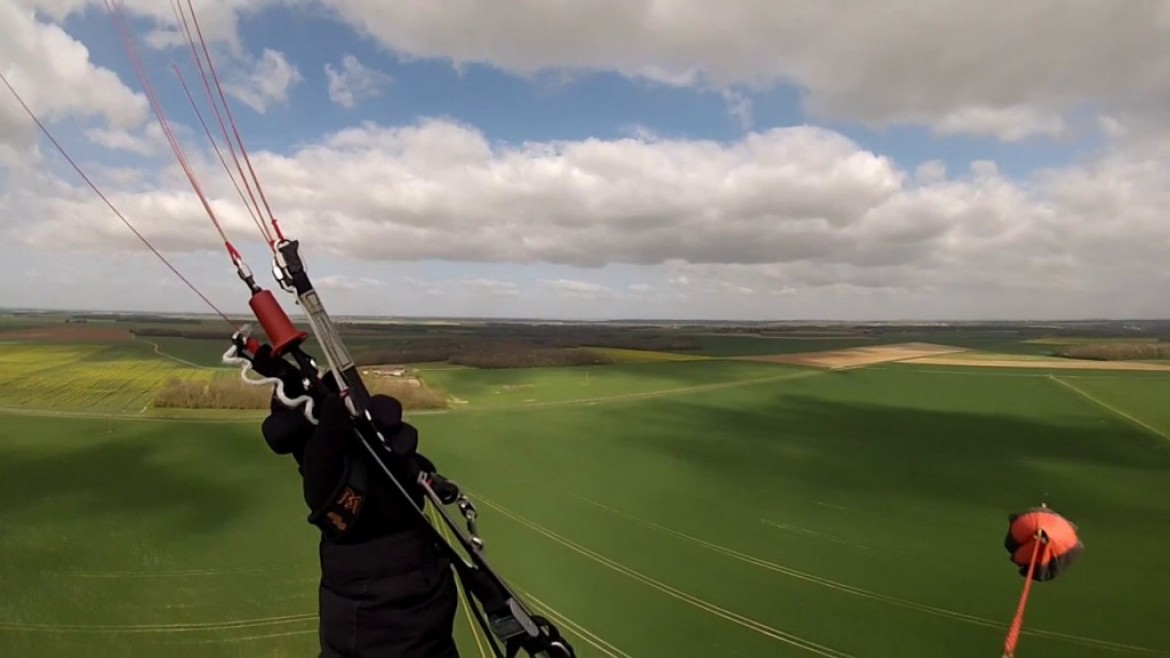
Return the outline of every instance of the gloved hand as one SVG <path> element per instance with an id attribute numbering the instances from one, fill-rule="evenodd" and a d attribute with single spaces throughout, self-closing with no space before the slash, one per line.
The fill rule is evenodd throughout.
<path id="1" fill-rule="evenodd" d="M 251 366 L 254 371 L 266 377 L 276 378 L 281 380 L 285 394 L 290 399 L 298 397 L 306 393 L 302 375 L 296 366 L 284 359 L 273 354 L 271 345 L 262 344 L 252 358 Z"/>
<path id="2" fill-rule="evenodd" d="M 380 394 L 372 396 L 369 409 L 375 425 L 386 440 L 386 446 L 394 456 L 406 459 L 416 455 L 424 460 L 420 467 L 429 472 L 434 470 L 433 464 L 417 453 L 418 441 L 418 430 L 402 420 L 402 405 L 396 398 Z M 304 416 L 301 408 L 289 409 L 274 400 L 270 414 L 262 423 L 262 433 L 270 448 L 277 454 L 294 454 L 299 463 L 304 446 L 316 429 Z M 329 395 L 316 409 L 320 424 L 332 428 L 340 422 L 348 423 L 348 414 L 341 401 L 336 395 Z"/>
<path id="3" fill-rule="evenodd" d="M 331 495 L 344 475 L 347 444 L 354 440 L 349 412 L 341 398 L 335 394 L 329 394 L 318 405 L 318 424 L 308 437 L 304 448 L 302 469 L 304 496 L 310 509 L 317 510 Z"/>
<path id="4" fill-rule="evenodd" d="M 292 454 L 298 463 L 302 462 L 304 447 L 316 428 L 305 416 L 302 408 L 288 408 L 274 398 L 269 416 L 262 421 L 261 432 L 266 442 L 272 451 L 279 455 Z"/>
<path id="5" fill-rule="evenodd" d="M 301 409 L 288 409 L 276 402 L 262 425 L 262 433 L 270 448 L 277 454 L 292 454 L 297 462 L 304 480 L 303 484 L 306 501 L 314 510 L 329 496 L 344 471 L 344 454 L 355 439 L 348 410 L 339 396 L 331 393 L 316 405 L 318 425 L 314 426 L 304 416 Z M 458 487 L 436 473 L 437 469 L 433 462 L 418 451 L 418 430 L 402 420 L 402 405 L 396 398 L 384 395 L 373 395 L 368 409 L 375 425 L 385 440 L 385 447 L 391 458 L 385 461 L 400 482 L 409 489 L 414 489 L 420 474 L 427 474 L 435 491 L 446 505 L 452 503 L 459 494 Z M 364 454 L 363 450 L 352 450 L 351 454 Z"/>
<path id="6" fill-rule="evenodd" d="M 445 505 L 449 505 L 453 503 L 458 499 L 461 492 L 458 485 L 435 472 L 433 469 L 429 471 L 430 475 L 429 482 L 431 487 L 441 502 Z"/>

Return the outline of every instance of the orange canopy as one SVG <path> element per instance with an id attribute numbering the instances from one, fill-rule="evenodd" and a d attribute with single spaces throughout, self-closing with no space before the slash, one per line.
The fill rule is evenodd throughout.
<path id="1" fill-rule="evenodd" d="M 1044 506 L 1009 516 L 1010 525 L 1005 544 L 1013 562 L 1021 568 L 1021 575 L 1025 574 L 1032 558 L 1037 540 L 1042 543 L 1036 559 L 1035 580 L 1048 580 L 1053 578 L 1073 561 L 1083 551 L 1083 546 L 1077 534 L 1076 526 L 1059 514 Z"/>

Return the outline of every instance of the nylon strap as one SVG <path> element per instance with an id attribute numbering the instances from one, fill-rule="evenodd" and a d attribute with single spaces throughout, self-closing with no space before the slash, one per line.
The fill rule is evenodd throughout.
<path id="1" fill-rule="evenodd" d="M 367 489 L 367 472 L 361 461 L 352 459 L 347 456 L 345 472 L 337 486 L 324 505 L 310 514 L 308 521 L 322 529 L 326 533 L 335 539 L 343 536 L 349 532 L 362 510 Z"/>

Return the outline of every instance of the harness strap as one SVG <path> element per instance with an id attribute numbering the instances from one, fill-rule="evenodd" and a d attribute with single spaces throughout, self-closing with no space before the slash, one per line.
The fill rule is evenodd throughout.
<path id="1" fill-rule="evenodd" d="M 365 467 L 360 460 L 356 460 L 346 456 L 344 460 L 344 472 L 337 485 L 324 504 L 308 516 L 308 522 L 317 526 L 334 539 L 345 536 L 353 526 L 360 514 L 363 507 L 368 485 L 368 475 Z"/>

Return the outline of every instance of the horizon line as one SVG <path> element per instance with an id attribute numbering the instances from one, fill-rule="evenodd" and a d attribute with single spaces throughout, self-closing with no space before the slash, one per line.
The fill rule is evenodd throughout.
<path id="1" fill-rule="evenodd" d="M 332 313 L 333 318 L 382 320 L 389 321 L 414 321 L 437 320 L 443 321 L 550 322 L 602 323 L 626 322 L 757 324 L 951 324 L 996 323 L 1005 324 L 1135 322 L 1169 322 L 1170 317 L 1113 317 L 1051 318 L 907 318 L 882 320 L 876 319 L 837 319 L 815 318 L 782 319 L 774 318 L 746 319 L 687 317 L 614 317 L 593 319 L 547 316 L 485 316 L 384 314 L 358 314 Z M 105 315 L 147 315 L 171 317 L 219 318 L 215 313 L 199 311 L 135 310 L 25 307 L 0 307 L 0 314 L 82 314 Z M 253 318 L 249 312 L 228 313 L 228 317 Z M 304 316 L 298 309 L 289 313 L 290 317 Z"/>

